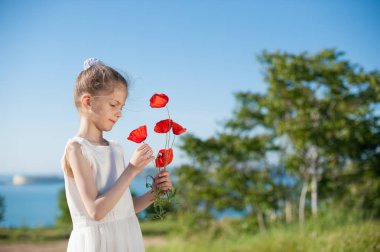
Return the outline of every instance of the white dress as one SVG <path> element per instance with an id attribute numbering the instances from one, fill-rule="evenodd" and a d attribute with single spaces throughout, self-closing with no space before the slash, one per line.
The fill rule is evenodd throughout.
<path id="1" fill-rule="evenodd" d="M 72 252 L 136 252 L 145 251 L 141 229 L 135 212 L 129 187 L 125 192 L 113 209 L 100 221 L 92 220 L 88 215 L 82 202 L 74 179 L 68 176 L 65 171 L 66 164 L 65 157 L 67 145 L 61 161 L 61 165 L 64 171 L 66 197 L 71 216 L 73 223 L 73 229 L 69 239 L 67 251 Z M 68 140 L 68 144 L 73 141 L 80 144 L 84 157 L 88 159 L 91 165 L 99 194 L 104 194 L 114 183 L 125 169 L 123 149 L 119 144 L 113 141 L 109 141 L 109 146 L 94 145 L 84 138 L 77 137 Z"/>

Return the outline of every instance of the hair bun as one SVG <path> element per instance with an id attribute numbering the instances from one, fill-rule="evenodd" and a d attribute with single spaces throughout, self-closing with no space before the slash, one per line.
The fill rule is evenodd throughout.
<path id="1" fill-rule="evenodd" d="M 89 58 L 85 60 L 83 64 L 83 69 L 86 70 L 92 66 L 98 64 L 103 64 L 102 61 L 96 58 Z"/>

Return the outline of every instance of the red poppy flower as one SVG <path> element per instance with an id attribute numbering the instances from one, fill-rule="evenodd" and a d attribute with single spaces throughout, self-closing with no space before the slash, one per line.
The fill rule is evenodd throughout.
<path id="1" fill-rule="evenodd" d="M 157 168 L 159 168 L 164 167 L 172 162 L 173 158 L 173 152 L 172 148 L 168 148 L 170 149 L 161 149 L 158 154 L 158 156 L 155 160 L 155 164 Z"/>
<path id="2" fill-rule="evenodd" d="M 163 94 L 154 94 L 150 99 L 150 106 L 153 108 L 160 108 L 165 107 L 169 100 L 169 97 L 166 95 L 162 93 Z"/>
<path id="3" fill-rule="evenodd" d="M 143 142 L 147 137 L 147 130 L 146 125 L 142 125 L 144 126 L 141 126 L 131 132 L 128 138 L 128 140 L 130 140 L 134 142 L 139 143 Z"/>
<path id="4" fill-rule="evenodd" d="M 172 130 L 175 135 L 179 135 L 185 132 L 186 132 L 186 128 L 183 128 L 180 124 L 173 122 L 172 126 Z"/>
<path id="5" fill-rule="evenodd" d="M 164 120 L 157 122 L 154 128 L 154 131 L 158 133 L 166 133 L 172 128 L 173 122 L 171 119 L 168 119 Z"/>

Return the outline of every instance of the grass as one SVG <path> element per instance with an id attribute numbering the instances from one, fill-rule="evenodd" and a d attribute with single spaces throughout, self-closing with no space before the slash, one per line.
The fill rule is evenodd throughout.
<path id="1" fill-rule="evenodd" d="M 33 242 L 41 242 L 54 241 L 68 239 L 71 229 L 67 228 L 45 227 L 32 228 L 23 227 L 19 228 L 0 228 L 0 244 L 10 243 Z"/>
<path id="2" fill-rule="evenodd" d="M 149 236 L 166 236 L 170 234 L 172 229 L 176 224 L 176 221 L 168 218 L 163 221 L 158 220 L 154 221 L 140 221 L 140 226 L 144 237 Z"/>
<path id="3" fill-rule="evenodd" d="M 10 228 L 0 228 L 0 244 L 14 243 L 27 242 L 42 242 L 62 240 L 68 240 L 71 230 L 70 226 L 67 227 L 46 227 L 30 228 L 26 227 Z M 176 225 L 175 221 L 169 220 L 163 221 L 141 221 L 140 224 L 142 232 L 144 237 L 153 236 L 164 236 L 168 235 L 173 225 Z"/>
<path id="4" fill-rule="evenodd" d="M 245 232 L 238 232 L 236 227 L 242 223 L 235 220 L 219 222 L 218 227 L 207 231 L 199 231 L 197 234 L 189 236 L 180 235 L 172 230 L 177 230 L 176 226 L 180 225 L 180 222 L 173 220 L 140 222 L 141 228 L 145 238 L 152 237 L 161 237 L 165 242 L 147 248 L 146 252 L 168 252 L 172 251 L 195 252 L 200 252 L 204 251 L 211 252 L 217 251 L 236 252 L 266 251 L 270 252 L 279 251 L 329 251 L 333 252 L 368 251 L 380 251 L 380 220 L 370 220 L 362 221 L 343 213 L 338 213 L 325 215 L 322 212 L 319 217 L 315 219 L 310 218 L 304 227 L 300 228 L 297 223 L 289 225 L 279 225 L 275 227 L 271 227 L 267 232 L 252 234 Z M 71 230 L 60 228 L 0 228 L 0 244 L 25 242 L 38 243 L 57 240 L 67 240 Z"/>
<path id="5" fill-rule="evenodd" d="M 257 234 L 237 234 L 229 236 L 223 236 L 210 240 L 208 234 L 200 235 L 196 239 L 188 238 L 170 238 L 164 246 L 148 248 L 146 252 L 169 252 L 173 251 L 194 252 L 200 252 L 204 251 L 211 252 L 217 251 L 236 252 L 241 252 L 264 251 L 268 252 L 283 251 L 300 251 L 304 252 L 313 251 L 349 252 L 360 251 L 380 251 L 380 221 L 347 222 L 346 224 L 334 225 L 334 220 L 330 223 L 326 223 L 327 220 L 317 220 L 309 222 L 303 229 L 296 224 L 285 226 L 275 227 L 266 232 Z"/>

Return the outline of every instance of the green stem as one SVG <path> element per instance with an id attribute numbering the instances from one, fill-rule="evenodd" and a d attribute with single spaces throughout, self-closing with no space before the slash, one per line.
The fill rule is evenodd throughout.
<path id="1" fill-rule="evenodd" d="M 167 104 L 165 107 L 167 111 L 169 119 L 171 119 L 169 110 Z"/>
<path id="2" fill-rule="evenodd" d="M 174 143 L 175 137 L 177 135 L 174 135 L 172 143 L 170 148 L 172 148 L 172 147 Z"/>
<path id="3" fill-rule="evenodd" d="M 167 104 L 165 107 L 167 111 L 168 115 L 168 119 L 171 120 L 170 114 Z M 170 134 L 171 130 L 169 130 L 167 134 L 168 134 L 169 138 L 168 139 L 168 145 L 169 147 L 170 139 Z M 170 123 L 170 129 L 172 127 L 172 123 Z"/>
<path id="4" fill-rule="evenodd" d="M 167 133 L 168 139 L 166 143 L 165 144 L 165 150 L 168 149 L 169 149 L 170 139 L 170 131 L 171 131 L 170 129 Z M 168 119 L 171 120 L 170 113 L 170 112 L 167 105 L 165 107 L 167 111 L 168 115 Z M 164 170 L 166 170 L 168 159 L 167 154 L 165 157 L 165 163 Z M 172 125 L 170 122 L 170 126 L 172 127 Z"/>
<path id="5" fill-rule="evenodd" d="M 165 145 L 165 149 L 167 149 L 168 141 L 168 133 L 166 133 L 165 136 L 166 136 Z"/>
<path id="6" fill-rule="evenodd" d="M 169 130 L 167 133 L 168 135 L 168 140 L 166 149 L 169 149 L 171 134 L 171 130 Z M 167 163 L 168 159 L 168 158 L 166 155 L 165 161 L 165 165 L 164 169 L 166 170 Z M 170 121 L 171 120 L 169 111 L 167 105 L 166 107 L 168 114 L 169 119 Z M 169 121 L 170 127 L 170 129 L 172 128 L 172 123 Z"/>

